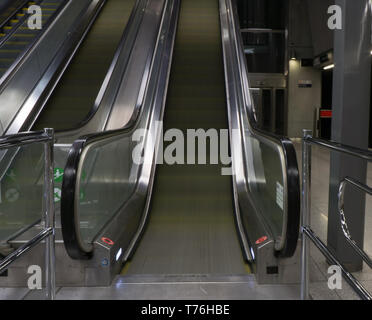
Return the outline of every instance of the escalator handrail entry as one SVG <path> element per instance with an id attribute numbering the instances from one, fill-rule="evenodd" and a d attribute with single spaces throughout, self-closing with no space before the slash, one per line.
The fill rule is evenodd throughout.
<path id="1" fill-rule="evenodd" d="M 287 211 L 286 218 L 284 222 L 284 231 L 281 248 L 274 253 L 280 257 L 291 257 L 295 252 L 299 235 L 300 213 L 300 205 L 301 201 L 299 177 L 299 173 L 296 152 L 292 142 L 289 138 L 269 132 L 263 130 L 257 126 L 256 122 L 255 113 L 252 104 L 247 103 L 246 99 L 243 98 L 244 102 L 244 107 L 247 111 L 248 121 L 252 135 L 258 138 L 262 137 L 264 139 L 269 140 L 280 146 L 284 156 L 287 181 Z M 246 91 L 249 86 L 247 75 L 248 75 L 246 59 L 243 56 L 244 48 L 240 30 L 236 2 L 231 0 L 220 0 L 225 2 L 227 7 L 231 9 L 226 12 L 229 18 L 229 33 L 232 33 L 236 43 L 233 50 L 238 68 L 240 82 L 238 89 L 244 98 L 250 93 Z"/>
<path id="2" fill-rule="evenodd" d="M 74 141 L 70 150 L 65 167 L 62 185 L 61 208 L 61 217 L 62 233 L 65 247 L 70 257 L 74 259 L 85 260 L 90 259 L 93 255 L 93 245 L 84 243 L 81 237 L 79 227 L 78 214 L 76 208 L 77 182 L 79 177 L 78 172 L 79 167 L 84 150 L 91 144 L 117 137 L 126 136 L 136 129 L 137 125 L 141 120 L 141 116 L 144 112 L 142 105 L 137 104 L 127 124 L 122 128 L 114 130 L 110 130 L 89 134 L 81 137 Z M 158 36 L 157 37 L 158 41 L 162 41 L 160 36 L 162 32 L 162 27 L 160 23 Z M 165 3 L 162 16 L 164 17 L 169 2 L 166 0 Z M 156 77 L 158 77 L 157 71 L 155 73 Z M 152 69 L 152 65 L 148 68 Z"/>

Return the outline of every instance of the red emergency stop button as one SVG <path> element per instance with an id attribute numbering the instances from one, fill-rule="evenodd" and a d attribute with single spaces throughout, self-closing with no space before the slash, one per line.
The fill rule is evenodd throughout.
<path id="1" fill-rule="evenodd" d="M 268 237 L 266 236 L 264 236 L 260 238 L 255 242 L 257 245 L 262 243 L 268 239 Z"/>

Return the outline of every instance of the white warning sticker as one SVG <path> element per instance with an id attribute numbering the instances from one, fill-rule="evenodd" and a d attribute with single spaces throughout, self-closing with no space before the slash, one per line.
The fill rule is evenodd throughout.
<path id="1" fill-rule="evenodd" d="M 283 210 L 284 205 L 283 204 L 284 199 L 283 198 L 283 187 L 278 181 L 276 184 L 276 202 L 279 207 Z"/>

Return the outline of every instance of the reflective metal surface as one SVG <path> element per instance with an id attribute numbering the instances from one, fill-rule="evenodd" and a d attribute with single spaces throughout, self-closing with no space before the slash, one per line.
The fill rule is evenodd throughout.
<path id="1" fill-rule="evenodd" d="M 154 102 L 161 109 L 163 97 L 156 97 L 156 102 L 152 101 L 152 96 L 157 86 L 157 78 L 164 78 L 163 87 L 166 87 L 169 64 L 167 60 L 171 57 L 165 53 L 164 45 L 169 46 L 169 40 L 166 36 L 169 22 L 165 17 L 163 9 L 164 2 L 155 1 L 139 0 L 132 14 L 129 25 L 124 34 L 120 45 L 97 100 L 99 104 L 103 101 L 106 107 L 107 119 L 113 106 L 120 106 L 122 112 L 131 112 L 131 118 L 136 119 L 136 114 L 143 106 L 137 104 L 143 100 L 144 90 L 151 91 L 145 98 L 147 106 Z M 96 255 L 89 264 L 72 263 L 66 255 L 65 249 L 60 244 L 62 239 L 61 230 L 57 228 L 58 253 L 57 258 L 68 264 L 68 268 L 64 271 L 60 269 L 58 279 L 64 283 L 70 283 L 71 279 L 75 279 L 75 284 L 99 284 L 104 285 L 111 282 L 112 276 L 118 272 L 120 267 L 120 261 L 111 268 L 103 268 L 101 273 L 96 271 L 96 267 L 101 265 L 101 258 L 111 261 L 116 253 L 110 248 L 98 244 L 95 251 Z M 69 150 L 73 146 L 69 143 L 59 143 L 54 147 L 56 168 L 64 168 Z M 27 185 L 32 184 L 41 185 L 40 177 L 43 171 L 39 165 L 40 159 L 36 150 L 31 150 L 31 162 L 36 164 L 34 169 L 27 177 L 34 175 L 34 178 L 27 178 Z M 23 234 L 16 230 L 18 237 L 12 240 L 12 245 L 16 247 L 28 239 L 40 226 L 35 222 L 35 227 L 26 229 Z M 79 199 L 79 204 L 89 208 L 91 192 L 98 185 L 94 183 L 87 191 L 83 190 Z M 130 69 L 137 80 L 138 89 L 135 85 L 121 85 L 123 79 L 128 80 L 124 73 Z M 100 158 L 97 154 L 97 159 L 93 159 L 87 172 L 83 171 L 83 176 L 96 182 L 93 169 Z M 128 104 L 123 103 L 126 95 L 122 95 L 121 90 L 127 92 L 127 96 L 133 98 L 133 92 L 138 95 L 138 102 L 130 98 Z M 90 133 L 105 130 L 105 123 L 93 130 L 93 124 Z M 117 132 L 102 133 L 105 138 L 114 137 Z M 172 13 L 173 4 L 168 2 L 166 14 Z M 58 218 L 60 203 L 57 191 L 56 210 Z M 146 69 L 135 74 L 136 65 Z M 147 51 L 140 50 L 141 44 L 147 43 Z M 124 123 L 116 124 L 117 125 L 133 124 L 133 122 L 123 119 Z M 33 210 L 40 212 L 40 206 L 31 206 Z M 164 37 L 160 37 L 160 31 L 155 29 L 154 25 L 159 27 Z M 147 84 L 149 76 L 153 79 L 151 86 Z M 71 135 L 71 141 L 80 136 Z M 62 132 L 60 136 L 64 137 L 67 132 Z M 98 112 L 98 105 L 92 115 Z M 104 222 L 96 231 L 105 226 Z M 27 156 L 19 155 L 27 161 Z M 159 50 L 154 53 L 154 48 L 159 48 Z M 56 181 L 57 190 L 60 186 Z M 74 130 L 68 133 L 77 133 Z M 12 278 L 9 283 L 16 280 Z M 85 132 L 81 130 L 78 134 Z M 128 237 L 124 232 L 123 236 Z M 174 19 L 174 15 L 169 16 Z M 100 210 L 99 205 L 96 210 Z M 70 270 L 70 275 L 66 270 Z"/>
<path id="2" fill-rule="evenodd" d="M 302 146 L 302 178 L 301 209 L 302 213 L 301 218 L 301 226 L 310 225 L 311 200 L 311 150 L 310 146 L 303 141 Z M 304 233 L 302 229 L 301 230 L 301 274 L 301 299 L 305 300 L 309 299 L 309 263 L 310 245 L 309 241 Z M 311 136 L 312 132 L 304 129 L 304 140 L 309 136 Z"/>
<path id="3" fill-rule="evenodd" d="M 144 13 L 136 15 L 131 28 L 124 39 L 131 39 L 131 50 L 118 51 L 98 98 L 95 111 L 85 125 L 80 129 L 60 133 L 58 142 L 61 149 L 68 150 L 73 139 L 78 138 L 73 143 L 64 175 L 62 189 L 62 232 L 69 255 L 76 259 L 92 259 L 87 263 L 84 276 L 87 283 L 97 283 L 104 278 L 105 283 L 109 282 L 112 274 L 118 271 L 122 262 L 130 257 L 143 231 L 147 221 L 160 133 L 155 121 L 162 119 L 179 8 L 179 1 L 139 1 L 145 8 Z M 289 143 L 266 135 L 255 130 L 251 125 L 252 105 L 241 52 L 234 47 L 240 42 L 237 37 L 236 22 L 230 23 L 231 15 L 225 5 L 232 6 L 230 2 L 221 2 L 221 20 L 229 30 L 222 28 L 222 39 L 225 46 L 225 68 L 227 79 L 231 143 L 233 155 L 234 192 L 238 226 L 247 259 L 253 261 L 261 252 L 270 252 L 272 259 L 274 252 L 273 245 L 275 240 L 276 252 L 286 257 L 294 253 L 298 231 L 288 228 L 289 185 L 293 186 L 291 192 L 296 193 L 296 169 L 284 145 Z M 132 160 L 132 152 L 135 147 L 144 149 L 144 164 L 135 164 Z M 147 133 L 137 146 L 133 141 L 133 135 L 137 129 L 148 129 Z M 99 266 L 103 271 L 102 262 L 107 259 L 111 274 L 105 270 L 100 273 L 91 265 Z M 67 152 L 63 151 L 60 159 L 64 165 Z M 291 174 L 288 182 L 288 167 Z M 296 222 L 290 227 L 296 229 Z M 79 136 L 83 134 L 94 133 L 86 136 Z"/>
<path id="4" fill-rule="evenodd" d="M 190 163 L 185 155 L 184 163 L 165 162 L 157 165 L 151 200 L 148 224 L 134 254 L 130 260 L 126 275 L 155 274 L 246 274 L 250 269 L 246 266 L 239 244 L 234 222 L 234 209 L 230 176 L 221 175 L 221 171 L 224 167 L 223 161 L 206 162 L 200 157 L 195 164 Z M 181 2 L 180 13 L 173 53 L 172 64 L 163 121 L 164 133 L 163 138 L 167 141 L 168 129 L 175 128 L 182 131 L 186 138 L 188 129 L 228 128 L 224 83 L 224 74 L 220 30 L 218 1 L 212 0 L 192 0 Z M 159 158 L 166 158 L 168 142 L 164 141 L 164 147 L 159 149 Z M 228 146 L 228 134 L 220 144 Z M 187 147 L 188 153 L 190 156 L 194 147 Z"/>
<path id="5" fill-rule="evenodd" d="M 325 244 L 315 234 L 307 225 L 302 228 L 302 232 L 311 240 L 327 259 L 332 265 L 337 265 L 341 270 L 344 277 L 348 283 L 363 300 L 372 300 L 372 296 L 357 279 L 340 264 L 335 256 L 331 252 Z"/>
<path id="6" fill-rule="evenodd" d="M 47 141 L 50 139 L 46 136 L 42 135 L 42 133 L 40 132 L 36 132 L 32 133 L 21 133 L 14 135 L 10 135 L 2 137 L 0 137 L 0 149 L 8 149 L 14 147 L 18 147 L 23 145 L 27 145 L 33 143 L 38 143 Z"/>
<path id="7" fill-rule="evenodd" d="M 3 129 L 0 133 L 9 135 L 18 133 L 22 130 L 26 131 L 31 129 L 31 126 L 35 118 L 40 112 L 40 101 L 49 95 L 44 91 L 50 86 L 54 86 L 50 83 L 58 80 L 58 70 L 65 61 L 67 52 L 73 50 L 72 55 L 77 50 L 76 43 L 83 40 L 81 39 L 87 32 L 87 28 L 97 12 L 104 2 L 101 0 L 85 0 L 77 2 L 69 2 L 66 6 L 62 7 L 56 19 L 50 25 L 46 25 L 43 33 L 40 38 L 34 43 L 32 47 L 22 59 L 17 67 L 17 72 L 13 75 L 8 77 L 6 83 L 2 83 L 0 90 L 0 128 L 3 124 Z M 10 150 L 0 155 L 0 176 L 2 177 L 12 164 L 17 154 L 17 150 Z M 66 25 L 72 25 L 71 28 L 66 28 Z M 79 27 L 79 30 L 74 30 Z M 57 74 L 57 80 L 55 78 Z"/>
<path id="8" fill-rule="evenodd" d="M 342 265 L 334 254 L 330 250 L 310 228 L 311 178 L 311 144 L 318 145 L 330 150 L 349 155 L 365 160 L 372 161 L 372 152 L 365 150 L 336 143 L 313 138 L 310 130 L 304 130 L 303 147 L 303 155 L 302 194 L 303 198 L 302 207 L 302 220 L 301 225 L 302 241 L 301 264 L 301 299 L 305 300 L 309 298 L 309 261 L 310 255 L 309 244 L 309 240 L 311 240 L 332 265 L 336 265 L 340 268 L 344 277 L 349 284 L 362 299 L 368 300 L 372 300 L 372 296 L 354 276 Z M 338 207 L 339 211 L 341 228 L 345 237 L 350 245 L 363 260 L 371 267 L 371 260 L 367 254 L 352 240 L 347 224 L 344 212 L 344 195 L 346 184 L 349 183 L 368 194 L 372 194 L 372 189 L 350 177 L 346 177 L 339 183 L 338 202 Z"/>
<path id="9" fill-rule="evenodd" d="M 30 130 L 35 120 L 39 115 L 43 108 L 46 100 L 52 92 L 66 68 L 81 44 L 98 13 L 106 0 L 84 0 L 77 2 L 71 1 L 64 9 L 51 25 L 41 38 L 34 46 L 15 75 L 10 84 L 7 85 L 6 91 L 16 88 L 25 90 L 22 100 L 11 100 L 15 107 L 7 105 L 8 109 L 17 111 L 14 118 L 8 117 L 11 121 L 8 126 L 4 127 L 6 134 L 11 134 L 19 132 L 19 130 Z M 18 83 L 17 78 L 21 76 L 24 78 L 28 78 L 28 82 L 24 84 L 24 88 Z M 37 65 L 38 69 L 27 67 L 29 65 L 34 67 Z M 2 92 L 0 99 L 5 95 Z M 30 74 L 32 71 L 36 76 Z M 66 29 L 66 25 L 71 26 Z M 50 50 L 51 46 L 54 50 Z"/>
<path id="10" fill-rule="evenodd" d="M 320 139 L 316 139 L 308 135 L 303 139 L 308 143 L 318 145 L 324 147 L 333 151 L 344 153 L 355 157 L 369 161 L 372 161 L 372 152 L 368 150 L 355 147 L 339 143 L 332 141 L 328 141 Z"/>
<path id="11" fill-rule="evenodd" d="M 100 239 L 104 236 L 122 245 L 122 260 L 132 250 L 146 220 L 147 212 L 143 214 L 149 194 L 149 184 L 154 172 L 155 141 L 160 132 L 155 120 L 162 117 L 168 78 L 178 10 L 179 1 L 149 1 L 146 8 L 145 15 L 138 34 L 148 35 L 148 41 L 151 45 L 156 38 L 156 47 L 150 46 L 145 56 L 151 57 L 151 64 L 145 63 L 147 71 L 138 73 L 141 77 L 140 88 L 146 83 L 146 90 L 140 89 L 137 94 L 140 99 L 140 112 L 137 119 L 130 121 L 124 129 L 100 133 L 77 140 L 73 146 L 76 153 L 70 155 L 66 168 L 63 185 L 61 215 L 64 240 L 70 255 L 74 258 L 78 258 L 85 254 L 79 254 L 79 250 L 88 254 L 92 249 L 92 241 L 95 240 L 95 246 L 107 245 Z M 148 134 L 139 146 L 145 150 L 143 165 L 132 163 L 132 151 L 135 146 L 132 140 L 133 133 L 139 129 L 147 129 Z M 147 31 L 150 26 L 154 26 L 154 18 L 159 27 L 155 34 Z M 84 202 L 80 198 L 80 190 L 84 190 Z M 112 159 L 123 159 L 113 163 Z M 71 247 L 76 246 L 75 238 L 80 248 Z M 141 99 L 141 92 L 146 93 Z M 116 103 L 124 103 L 118 99 Z M 77 173 L 73 168 L 77 165 Z M 142 42 L 142 36 L 137 39 Z M 72 236 L 71 231 L 77 235 Z"/>
<path id="12" fill-rule="evenodd" d="M 54 170 L 53 163 L 53 156 L 54 134 L 53 129 L 45 129 L 43 134 L 33 133 L 19 137 L 18 136 L 4 137 L 1 139 L 6 143 L 0 145 L 0 150 L 9 145 L 21 148 L 25 146 L 40 143 L 44 144 L 44 174 L 43 197 L 43 206 L 39 213 L 44 212 L 43 218 L 44 222 L 44 226 L 40 232 L 14 251 L 7 255 L 4 259 L 0 260 L 0 274 L 11 266 L 11 264 L 20 258 L 30 250 L 45 239 L 46 243 L 45 248 L 45 280 L 47 289 L 46 294 L 47 299 L 55 299 L 55 251 L 54 247 L 55 243 L 55 224 L 53 174 Z M 8 198 L 8 206 L 3 204 L 0 200 L 1 217 L 7 212 L 2 211 L 14 207 L 11 205 L 19 199 L 13 197 L 18 191 L 18 198 L 20 192 L 13 188 L 12 194 L 12 198 Z M 8 222 L 12 222 L 7 219 L 5 223 L 0 223 L 0 235 L 3 237 L 4 232 L 3 228 L 6 228 Z M 23 231 L 26 231 L 27 223 L 23 225 Z M 22 221 L 18 219 L 17 224 L 22 226 Z M 3 243 L 3 238 L 0 238 L 0 242 Z M 7 236 L 6 241 L 10 238 Z M 5 234 L 9 231 L 5 230 Z"/>
<path id="13" fill-rule="evenodd" d="M 249 259 L 253 261 L 252 252 L 257 256 L 257 247 L 256 241 L 265 236 L 267 241 L 274 241 L 277 254 L 284 256 L 292 256 L 295 250 L 297 242 L 300 210 L 299 205 L 299 181 L 297 163 L 295 152 L 291 142 L 287 139 L 261 131 L 254 126 L 256 121 L 254 106 L 249 88 L 248 75 L 237 15 L 236 7 L 231 0 L 220 0 L 221 20 L 225 67 L 227 98 L 229 113 L 230 130 L 233 165 L 233 181 L 239 231 L 246 254 Z"/>
<path id="14" fill-rule="evenodd" d="M 129 28 L 126 29 L 99 93 L 98 94 L 94 106 L 87 119 L 76 129 L 63 131 L 58 134 L 57 139 L 58 143 L 71 143 L 75 140 L 84 135 L 98 132 L 118 129 L 122 128 L 137 118 L 139 110 L 143 102 L 144 91 L 152 60 L 152 53 L 155 49 L 157 36 L 157 32 L 160 21 L 159 18 L 162 8 L 162 2 L 152 2 L 150 3 L 146 0 L 140 0 L 136 4 L 129 22 L 128 23 Z"/>
<path id="15" fill-rule="evenodd" d="M 360 248 L 354 240 L 353 240 L 348 227 L 347 220 L 345 214 L 345 206 L 344 197 L 347 184 L 349 184 L 359 189 L 360 190 L 372 195 L 372 189 L 366 185 L 361 183 L 354 179 L 347 176 L 340 184 L 339 188 L 338 199 L 338 207 L 340 216 L 341 228 L 348 242 L 354 249 L 363 259 L 366 264 L 372 269 L 372 260 L 364 250 Z"/>
<path id="16" fill-rule="evenodd" d="M 60 11 L 57 13 L 58 18 L 48 25 L 45 26 L 45 30 L 37 40 L 27 51 L 25 55 L 18 58 L 19 61 L 13 64 L 17 68 L 5 76 L 7 80 L 2 82 L 0 90 L 0 114 L 1 122 L 0 124 L 1 134 L 14 134 L 20 131 L 23 122 L 14 118 L 17 116 L 24 120 L 26 116 L 22 110 L 23 105 L 29 96 L 33 91 L 36 83 L 42 80 L 43 74 L 58 51 L 59 47 L 65 40 L 69 30 L 65 26 L 70 24 L 79 15 L 81 10 L 86 8 L 88 0 L 84 0 L 77 2 L 69 1 L 66 6 L 62 6 Z M 52 51 L 50 46 L 55 47 Z M 24 111 L 28 114 L 30 110 Z"/>

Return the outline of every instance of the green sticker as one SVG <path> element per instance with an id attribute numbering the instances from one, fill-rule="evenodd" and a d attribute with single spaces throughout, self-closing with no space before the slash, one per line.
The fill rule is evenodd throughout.
<path id="1" fill-rule="evenodd" d="M 14 169 L 10 169 L 6 174 L 7 178 L 11 179 L 11 180 L 15 181 L 15 177 L 16 177 Z"/>
<path id="2" fill-rule="evenodd" d="M 5 192 L 5 197 L 7 201 L 11 203 L 15 202 L 19 199 L 20 195 L 20 193 L 17 189 L 13 188 L 9 189 Z"/>
<path id="3" fill-rule="evenodd" d="M 84 200 L 85 196 L 85 192 L 84 191 L 80 191 L 80 200 Z"/>
<path id="4" fill-rule="evenodd" d="M 62 182 L 64 173 L 64 170 L 60 168 L 55 168 L 54 171 L 54 181 L 57 182 Z"/>
<path id="5" fill-rule="evenodd" d="M 54 188 L 54 202 L 60 202 L 61 200 L 61 193 L 62 193 L 60 188 Z"/>
<path id="6" fill-rule="evenodd" d="M 84 171 L 82 171 L 81 178 L 82 181 L 84 181 L 86 177 L 86 172 Z"/>

